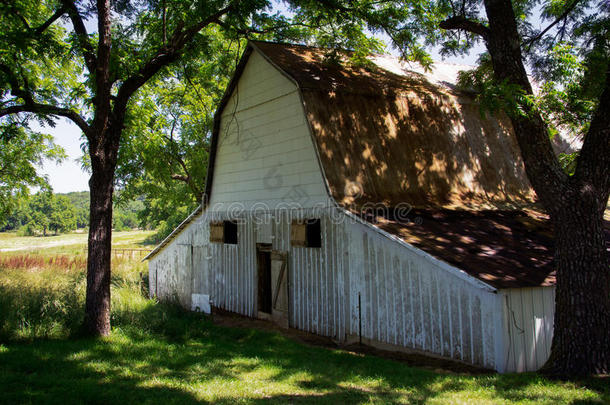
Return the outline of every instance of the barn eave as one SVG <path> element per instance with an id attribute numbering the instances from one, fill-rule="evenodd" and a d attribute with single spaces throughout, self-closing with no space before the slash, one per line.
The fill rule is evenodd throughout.
<path id="1" fill-rule="evenodd" d="M 160 252 L 178 235 L 195 219 L 199 216 L 198 215 L 204 211 L 203 205 L 200 205 L 182 222 L 164 239 L 147 255 L 142 259 L 143 262 L 152 258 Z"/>

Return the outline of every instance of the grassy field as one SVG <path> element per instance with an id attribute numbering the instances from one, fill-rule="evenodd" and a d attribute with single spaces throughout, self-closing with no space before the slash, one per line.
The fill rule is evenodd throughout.
<path id="1" fill-rule="evenodd" d="M 202 316 L 145 298 L 146 280 L 140 277 L 147 265 L 121 257 L 113 259 L 112 312 L 113 332 L 105 339 L 79 338 L 79 327 L 82 322 L 85 284 L 83 254 L 68 256 L 61 246 L 54 245 L 48 250 L 37 253 L 18 251 L 0 253 L 0 257 L 24 258 L 3 264 L 0 259 L 0 403 L 111 403 L 115 402 L 158 403 L 330 403 L 471 403 L 475 404 L 532 403 L 588 403 L 599 404 L 610 403 L 610 381 L 602 379 L 574 382 L 553 382 L 533 374 L 509 375 L 471 375 L 425 370 L 387 359 L 302 344 L 274 332 L 218 326 Z M 123 245 L 138 246 L 138 237 L 131 235 L 132 241 Z M 68 262 L 53 258 L 66 257 Z"/>
<path id="2" fill-rule="evenodd" d="M 31 253 L 51 254 L 56 253 L 72 253 L 76 254 L 86 248 L 88 234 L 84 232 L 54 235 L 44 237 L 40 236 L 30 236 L 22 237 L 18 236 L 13 232 L 0 232 L 0 253 L 17 252 L 27 251 Z M 154 233 L 154 231 L 144 231 L 136 230 L 134 231 L 113 232 L 113 248 L 143 248 L 148 247 L 152 249 L 152 246 L 144 246 L 143 244 L 145 239 Z"/>

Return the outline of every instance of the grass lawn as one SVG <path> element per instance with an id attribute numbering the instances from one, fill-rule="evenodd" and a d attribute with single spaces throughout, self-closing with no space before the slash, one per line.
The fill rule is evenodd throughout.
<path id="1" fill-rule="evenodd" d="M 286 402 L 309 403 L 545 403 L 609 403 L 610 394 L 601 381 L 586 384 L 549 382 L 533 374 L 476 376 L 444 374 L 408 367 L 398 362 L 366 356 L 358 356 L 345 352 L 305 346 L 273 333 L 245 329 L 219 328 L 197 316 L 172 313 L 174 325 L 164 331 L 148 331 L 129 326 L 117 327 L 109 338 L 102 340 L 70 339 L 5 344 L 0 349 L 0 401 L 8 403 L 26 402 L 63 403 L 69 402 L 96 403 L 122 402 L 177 403 L 211 402 L 230 403 Z M 168 313 L 149 308 L 150 313 Z"/>
<path id="2" fill-rule="evenodd" d="M 392 360 L 302 344 L 274 332 L 216 325 L 201 315 L 185 312 L 174 306 L 155 302 L 144 297 L 145 281 L 139 277 L 147 265 L 119 258 L 113 262 L 112 294 L 112 334 L 104 339 L 78 338 L 79 325 L 82 321 L 85 282 L 82 261 L 69 265 L 46 261 L 38 268 L 0 267 L 0 403 L 193 403 L 197 402 L 230 403 L 450 403 L 496 404 L 509 403 L 588 403 L 599 404 L 610 403 L 610 381 L 604 378 L 577 382 L 557 382 L 547 380 L 535 374 L 483 375 L 454 374 L 417 368 Z"/>

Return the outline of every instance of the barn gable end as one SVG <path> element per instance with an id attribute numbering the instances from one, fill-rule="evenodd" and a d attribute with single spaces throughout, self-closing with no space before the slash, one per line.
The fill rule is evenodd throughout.
<path id="1" fill-rule="evenodd" d="M 314 148 L 297 86 L 284 76 L 255 50 L 250 55 L 219 116 L 220 120 L 215 156 L 209 206 L 212 211 L 224 210 L 231 204 L 240 203 L 240 208 L 249 209 L 253 207 L 272 209 L 281 204 L 296 203 L 303 207 L 311 207 L 318 204 L 327 204 L 329 200 Z"/>

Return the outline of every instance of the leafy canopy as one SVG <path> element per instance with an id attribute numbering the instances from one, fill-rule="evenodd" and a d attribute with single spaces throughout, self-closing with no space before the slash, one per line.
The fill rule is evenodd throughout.
<path id="1" fill-rule="evenodd" d="M 17 127 L 9 124 L 9 126 L 2 128 L 3 134 L 0 138 L 0 228 L 5 224 L 10 213 L 19 206 L 19 201 L 27 196 L 32 188 L 49 190 L 50 186 L 46 177 L 39 174 L 39 169 L 45 159 L 53 162 L 61 162 L 66 156 L 64 150 L 55 144 L 51 136 L 22 127 Z"/>

